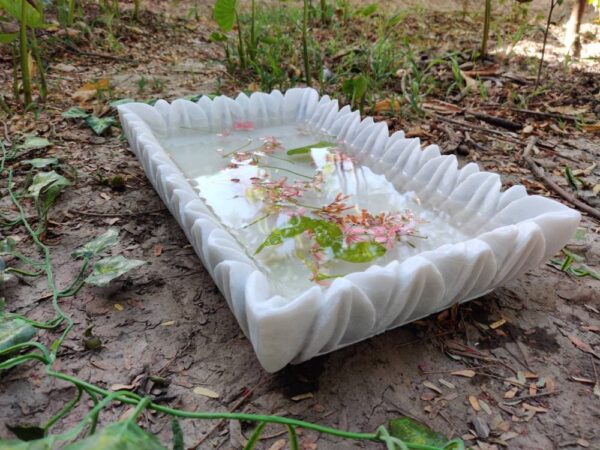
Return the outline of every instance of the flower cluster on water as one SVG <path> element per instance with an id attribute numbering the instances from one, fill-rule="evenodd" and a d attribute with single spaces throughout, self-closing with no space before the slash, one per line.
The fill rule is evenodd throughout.
<path id="1" fill-rule="evenodd" d="M 367 263 L 381 257 L 399 243 L 413 244 L 407 241 L 407 237 L 416 236 L 418 221 L 410 211 L 373 213 L 352 202 L 352 197 L 340 191 L 330 203 L 323 205 L 310 204 L 310 200 L 319 197 L 314 195 L 322 190 L 327 177 L 333 173 L 332 166 L 346 172 L 354 170 L 355 162 L 337 144 L 325 142 L 289 150 L 274 136 L 266 136 L 259 139 L 260 143 L 256 148 L 248 149 L 255 140 L 249 139 L 247 144 L 221 156 L 230 158 L 229 168 L 236 168 L 242 165 L 254 165 L 259 169 L 245 189 L 245 195 L 249 202 L 260 202 L 260 212 L 255 220 L 244 227 L 249 227 L 272 216 L 284 214 L 290 217 L 283 225 L 271 230 L 254 254 L 258 254 L 268 247 L 276 247 L 290 239 L 296 239 L 296 255 L 312 272 L 311 280 L 321 284 L 341 274 L 328 273 L 333 262 Z M 293 160 L 275 154 L 279 152 L 292 157 L 307 155 L 315 148 L 327 149 L 326 161 L 329 169 L 316 169 L 313 175 L 309 177 L 286 168 L 271 165 L 270 159 L 280 159 L 295 164 Z M 291 181 L 287 176 L 275 179 L 269 169 L 285 171 L 304 179 Z M 250 122 L 242 122 L 233 127 L 237 131 L 251 131 L 254 127 Z M 231 182 L 240 183 L 240 179 L 232 178 Z"/>

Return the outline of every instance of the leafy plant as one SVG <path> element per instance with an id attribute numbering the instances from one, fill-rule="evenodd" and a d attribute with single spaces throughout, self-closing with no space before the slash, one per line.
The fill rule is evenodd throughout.
<path id="1" fill-rule="evenodd" d="M 45 74 L 43 66 L 39 57 L 39 52 L 35 35 L 35 30 L 45 26 L 41 9 L 41 5 L 39 10 L 33 6 L 26 0 L 0 0 L 0 10 L 4 11 L 11 17 L 18 21 L 19 25 L 19 33 L 0 34 L 0 43 L 10 43 L 18 39 L 19 43 L 18 57 L 20 61 L 22 88 L 23 86 L 23 104 L 26 109 L 30 107 L 33 101 L 32 94 L 32 80 L 29 54 L 31 49 L 38 65 L 38 70 L 40 74 L 40 92 L 43 98 L 45 97 L 46 87 Z M 18 95 L 18 84 L 14 84 L 14 90 Z"/>

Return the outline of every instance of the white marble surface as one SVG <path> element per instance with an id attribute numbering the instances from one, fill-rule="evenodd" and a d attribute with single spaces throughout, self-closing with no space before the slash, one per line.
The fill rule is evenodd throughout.
<path id="1" fill-rule="evenodd" d="M 436 145 L 421 149 L 419 139 L 405 139 L 402 131 L 389 135 L 386 123 L 375 123 L 370 117 L 361 121 L 358 114 L 309 88 L 270 93 L 240 94 L 235 100 L 226 97 L 202 98 L 196 103 L 183 100 L 157 102 L 155 106 L 133 103 L 120 106 L 119 111 L 125 134 L 152 184 L 181 226 L 196 252 L 222 292 L 244 332 L 252 343 L 259 360 L 267 371 L 277 371 L 290 362 L 299 362 L 353 343 L 464 301 L 478 297 L 535 266 L 556 253 L 572 236 L 580 220 L 579 213 L 555 201 L 539 196 L 528 196 L 521 185 L 502 191 L 498 174 L 483 172 L 473 162 L 459 169 L 455 155 L 441 156 Z M 279 125 L 304 125 L 315 132 L 326 133 L 345 144 L 345 150 L 375 173 L 384 175 L 399 192 L 414 192 L 426 206 L 460 229 L 468 238 L 383 263 L 336 279 L 326 288 L 315 285 L 292 295 L 282 295 L 242 244 L 213 213 L 200 197 L 191 178 L 172 157 L 165 144 L 195 131 L 213 135 L 229 130 L 239 121 L 252 121 L 256 128 Z"/>

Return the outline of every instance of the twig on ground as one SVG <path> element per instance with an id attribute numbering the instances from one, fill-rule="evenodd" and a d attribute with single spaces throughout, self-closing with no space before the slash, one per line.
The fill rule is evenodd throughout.
<path id="1" fill-rule="evenodd" d="M 579 117 L 574 116 L 555 113 L 550 112 L 538 111 L 520 108 L 511 107 L 510 110 L 524 114 L 532 115 L 542 117 L 559 119 L 561 120 L 575 122 L 581 119 L 577 118 Z M 589 123 L 594 122 L 587 120 L 583 120 L 584 123 Z"/>
<path id="2" fill-rule="evenodd" d="M 467 111 L 467 113 L 472 115 L 476 118 L 492 125 L 507 129 L 511 131 L 518 131 L 524 127 L 520 124 L 504 118 L 490 115 L 474 111 Z"/>
<path id="3" fill-rule="evenodd" d="M 542 181 L 557 194 L 567 201 L 596 219 L 600 221 L 600 211 L 575 197 L 574 195 L 566 191 L 546 175 L 544 169 L 536 163 L 530 155 L 531 152 L 536 143 L 536 138 L 531 138 L 523 153 L 522 158 L 528 165 L 535 177 Z"/>
<path id="4" fill-rule="evenodd" d="M 257 384 L 253 387 L 245 391 L 243 395 L 237 400 L 230 410 L 230 412 L 235 412 L 243 403 L 249 399 L 260 386 L 272 378 L 268 377 L 263 380 L 259 380 Z M 203 436 L 198 440 L 198 442 L 189 447 L 188 446 L 188 450 L 195 450 L 201 446 L 213 433 L 222 427 L 225 422 L 225 419 L 221 419 Z"/>
<path id="5" fill-rule="evenodd" d="M 160 213 L 166 210 L 166 208 L 161 208 L 156 210 L 133 212 L 124 212 L 106 213 L 102 213 L 90 211 L 86 211 L 74 209 L 69 210 L 70 213 L 79 214 L 94 217 L 132 217 L 142 215 L 151 214 L 155 214 Z"/>
<path id="6" fill-rule="evenodd" d="M 66 41 L 62 41 L 59 45 L 65 50 L 69 52 L 77 54 L 82 56 L 86 56 L 106 59 L 109 60 L 122 62 L 133 63 L 137 63 L 138 61 L 128 56 L 126 57 L 107 54 L 84 51 L 80 49 L 74 45 Z"/>

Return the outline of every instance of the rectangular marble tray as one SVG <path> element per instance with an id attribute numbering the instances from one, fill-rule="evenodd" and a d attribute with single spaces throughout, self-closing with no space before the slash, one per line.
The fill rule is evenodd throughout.
<path id="1" fill-rule="evenodd" d="M 528 196 L 523 186 L 514 186 L 503 192 L 498 174 L 480 171 L 476 164 L 470 163 L 459 169 L 455 155 L 441 156 L 437 145 L 422 149 L 418 139 L 407 139 L 401 131 L 390 135 L 385 123 L 377 123 L 368 117 L 361 121 L 359 113 L 325 96 L 320 98 L 315 90 L 296 88 L 285 92 L 241 94 L 235 99 L 221 96 L 212 99 L 203 96 L 197 103 L 179 99 L 170 104 L 162 100 L 151 106 L 141 103 L 129 103 L 118 108 L 125 135 L 154 187 L 179 224 L 227 301 L 240 326 L 251 342 L 262 366 L 268 371 L 277 371 L 289 363 L 298 362 L 335 350 L 481 295 L 534 267 L 564 246 L 573 234 L 580 220 L 579 213 L 555 201 L 539 196 Z M 255 137 L 262 134 L 282 134 L 284 144 L 317 142 L 325 136 L 339 144 L 352 158 L 391 186 L 400 196 L 410 192 L 427 218 L 429 241 L 409 249 L 390 253 L 385 258 L 361 265 L 346 275 L 331 280 L 328 286 L 298 280 L 302 278 L 289 273 L 277 274 L 266 269 L 246 240 L 223 222 L 215 212 L 218 201 L 212 204 L 201 196 L 201 180 L 214 173 L 215 146 L 249 132 Z"/>

